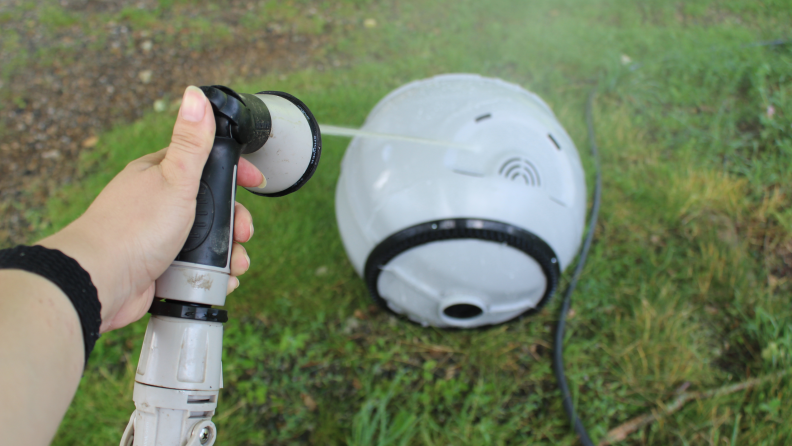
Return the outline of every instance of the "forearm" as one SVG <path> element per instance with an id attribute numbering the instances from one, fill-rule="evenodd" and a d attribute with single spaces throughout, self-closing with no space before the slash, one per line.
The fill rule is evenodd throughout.
<path id="1" fill-rule="evenodd" d="M 80 321 L 72 304 L 59 288 L 47 280 L 37 275 L 17 270 L 0 270 L 0 339 L 4 344 L 0 352 L 0 393 L 3 397 L 3 403 L 0 407 L 1 444 L 43 446 L 49 444 L 76 391 L 84 367 L 84 349 Z"/>

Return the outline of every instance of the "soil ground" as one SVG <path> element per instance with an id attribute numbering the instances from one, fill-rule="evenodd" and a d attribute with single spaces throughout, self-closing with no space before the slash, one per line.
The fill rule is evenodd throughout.
<path id="1" fill-rule="evenodd" d="M 0 97 L 4 106 L 0 111 L 0 226 L 0 248 L 29 241 L 30 234 L 49 224 L 39 211 L 53 191 L 81 177 L 80 153 L 91 149 L 97 142 L 96 135 L 114 125 L 133 121 L 153 108 L 172 108 L 186 86 L 233 82 L 271 72 L 286 72 L 313 64 L 321 71 L 323 64 L 315 54 L 328 40 L 327 33 L 303 33 L 274 23 L 260 27 L 245 26 L 241 18 L 249 12 L 247 2 L 231 2 L 222 10 L 211 15 L 223 31 L 220 38 L 212 38 L 210 30 L 187 26 L 169 27 L 167 17 L 146 26 L 138 26 L 123 13 L 131 7 L 144 11 L 156 7 L 145 2 L 112 2 L 93 0 L 60 1 L 61 13 L 67 20 L 78 19 L 67 26 L 43 19 L 40 8 L 25 10 L 28 2 L 14 1 L 0 3 L 0 16 L 4 38 L 15 37 L 15 51 L 0 52 L 0 66 L 11 67 L 0 82 Z M 188 15 L 198 17 L 214 7 L 208 2 L 191 6 Z M 19 54 L 32 55 L 19 64 Z M 173 10 L 162 14 L 176 15 L 185 11 Z"/>

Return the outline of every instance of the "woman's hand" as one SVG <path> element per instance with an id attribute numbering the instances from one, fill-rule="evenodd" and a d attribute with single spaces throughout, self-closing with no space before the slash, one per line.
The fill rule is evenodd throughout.
<path id="1" fill-rule="evenodd" d="M 122 327 L 141 318 L 150 306 L 154 295 L 155 281 L 168 267 L 184 245 L 194 220 L 198 187 L 202 171 L 212 146 L 215 130 L 215 122 L 210 104 L 200 89 L 189 86 L 185 92 L 170 144 L 167 148 L 133 161 L 109 183 L 83 215 L 64 229 L 37 244 L 60 250 L 76 260 L 89 272 L 98 292 L 102 308 L 102 332 Z M 241 204 L 236 203 L 229 293 L 239 285 L 238 277 L 248 269 L 250 260 L 240 242 L 247 242 L 253 234 L 252 216 Z M 241 158 L 238 170 L 238 185 L 253 187 L 260 186 L 266 179 L 251 163 Z"/>

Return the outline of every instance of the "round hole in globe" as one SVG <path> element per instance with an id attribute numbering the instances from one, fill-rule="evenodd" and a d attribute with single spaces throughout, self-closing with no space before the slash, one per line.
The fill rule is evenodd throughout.
<path id="1" fill-rule="evenodd" d="M 458 319 L 470 319 L 479 316 L 484 312 L 481 307 L 474 305 L 461 303 L 452 305 L 444 309 L 443 312 L 447 317 Z"/>

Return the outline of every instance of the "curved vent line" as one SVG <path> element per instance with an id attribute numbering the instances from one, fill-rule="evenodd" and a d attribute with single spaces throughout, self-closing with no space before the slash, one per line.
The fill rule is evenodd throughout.
<path id="1" fill-rule="evenodd" d="M 557 149 L 557 150 L 561 150 L 561 148 L 559 144 L 556 140 L 552 135 L 553 134 L 548 134 L 548 136 L 549 138 Z"/>
<path id="2" fill-rule="evenodd" d="M 541 187 L 541 180 L 537 167 L 525 158 L 515 157 L 507 160 L 502 164 L 498 171 L 499 176 L 500 176 L 511 181 L 523 182 L 530 187 Z"/>

